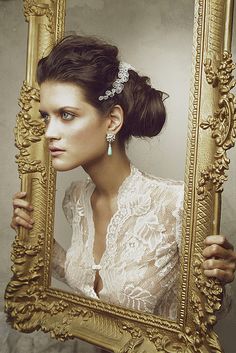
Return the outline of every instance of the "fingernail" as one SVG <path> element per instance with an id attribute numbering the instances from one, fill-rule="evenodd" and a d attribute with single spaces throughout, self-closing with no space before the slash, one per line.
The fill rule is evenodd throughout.
<path id="1" fill-rule="evenodd" d="M 30 220 L 30 223 L 33 224 L 35 223 L 34 220 Z"/>
<path id="2" fill-rule="evenodd" d="M 25 191 L 21 191 L 21 195 L 26 195 L 26 192 Z"/>

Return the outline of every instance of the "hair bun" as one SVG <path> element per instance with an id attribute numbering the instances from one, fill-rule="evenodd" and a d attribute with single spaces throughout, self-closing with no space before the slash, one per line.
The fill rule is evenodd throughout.
<path id="1" fill-rule="evenodd" d="M 130 79 L 128 83 L 126 83 L 124 91 L 125 100 L 129 101 L 129 108 L 126 112 L 126 117 L 124 125 L 124 131 L 121 133 L 123 134 L 136 137 L 151 137 L 155 136 L 159 134 L 165 122 L 166 116 L 166 112 L 164 104 L 162 99 L 163 93 L 151 87 L 149 78 L 145 76 L 139 76 L 135 71 L 130 71 Z M 128 139 L 124 135 L 123 138 Z M 126 106 L 128 107 L 128 103 Z"/>

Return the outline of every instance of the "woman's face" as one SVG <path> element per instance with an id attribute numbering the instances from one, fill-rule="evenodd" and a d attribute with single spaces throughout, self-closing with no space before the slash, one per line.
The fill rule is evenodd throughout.
<path id="1" fill-rule="evenodd" d="M 84 166 L 97 162 L 101 159 L 106 157 L 107 148 L 106 135 L 109 123 L 109 119 L 101 116 L 95 108 L 85 100 L 82 90 L 78 86 L 71 83 L 63 83 L 51 81 L 43 82 L 40 88 L 40 110 L 42 117 L 46 124 L 46 131 L 45 135 L 49 144 L 49 148 L 52 158 L 52 164 L 55 169 L 59 171 L 65 171 L 73 169 L 79 166 Z"/>

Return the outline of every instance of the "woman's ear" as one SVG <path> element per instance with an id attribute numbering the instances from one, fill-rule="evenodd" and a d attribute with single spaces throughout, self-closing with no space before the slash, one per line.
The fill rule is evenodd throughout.
<path id="1" fill-rule="evenodd" d="M 122 127 L 124 119 L 124 113 L 122 107 L 119 105 L 115 105 L 112 109 L 108 116 L 109 123 L 108 126 L 108 132 L 115 134 L 117 134 L 120 130 Z"/>

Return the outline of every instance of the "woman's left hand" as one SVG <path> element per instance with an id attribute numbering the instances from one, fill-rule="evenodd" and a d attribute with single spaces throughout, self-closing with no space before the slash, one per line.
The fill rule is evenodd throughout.
<path id="1" fill-rule="evenodd" d="M 222 284 L 231 283 L 234 279 L 234 273 L 236 269 L 236 253 L 232 244 L 228 241 L 226 237 L 222 235 L 212 235 L 205 238 L 205 243 L 206 247 L 203 251 L 203 256 L 207 259 L 203 263 L 204 274 L 208 277 L 214 277 L 221 281 Z"/>

